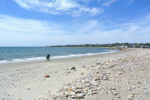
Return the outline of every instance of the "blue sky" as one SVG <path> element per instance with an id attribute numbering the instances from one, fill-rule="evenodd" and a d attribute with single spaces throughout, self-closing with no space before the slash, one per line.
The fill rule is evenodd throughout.
<path id="1" fill-rule="evenodd" d="M 132 43 L 136 42 L 140 43 L 141 42 L 150 42 L 150 0 L 0 0 L 0 46 L 45 46 L 49 45 L 72 44 L 84 44 L 88 43 L 93 44 L 111 43 L 122 42 L 132 42 Z"/>

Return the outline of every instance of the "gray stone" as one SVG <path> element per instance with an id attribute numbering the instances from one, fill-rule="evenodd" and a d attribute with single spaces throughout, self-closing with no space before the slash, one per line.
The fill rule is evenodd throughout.
<path id="1" fill-rule="evenodd" d="M 81 92 L 80 94 L 77 94 L 76 97 L 79 98 L 84 98 L 84 96 Z"/>
<path id="2" fill-rule="evenodd" d="M 75 90 L 76 95 L 77 93 L 81 93 L 83 91 L 80 89 L 76 89 L 78 90 Z"/>
<path id="3" fill-rule="evenodd" d="M 74 67 L 72 67 L 71 70 L 76 70 L 76 68 Z"/>

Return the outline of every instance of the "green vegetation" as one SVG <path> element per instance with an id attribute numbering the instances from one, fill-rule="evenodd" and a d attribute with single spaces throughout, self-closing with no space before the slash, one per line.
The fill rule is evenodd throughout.
<path id="1" fill-rule="evenodd" d="M 114 43 L 110 44 L 89 44 L 75 45 L 59 45 L 49 46 L 52 47 L 116 47 L 129 48 L 150 48 L 150 43 Z"/>

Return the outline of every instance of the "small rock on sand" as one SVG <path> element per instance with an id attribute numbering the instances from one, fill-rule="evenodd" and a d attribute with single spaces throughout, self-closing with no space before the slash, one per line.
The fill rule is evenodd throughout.
<path id="1" fill-rule="evenodd" d="M 72 67 L 71 70 L 76 70 L 76 68 L 74 67 Z"/>
<path id="2" fill-rule="evenodd" d="M 51 76 L 49 75 L 45 75 L 44 78 L 49 78 Z"/>

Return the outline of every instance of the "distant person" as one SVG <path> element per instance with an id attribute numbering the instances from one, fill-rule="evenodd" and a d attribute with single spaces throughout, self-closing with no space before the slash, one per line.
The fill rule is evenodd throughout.
<path id="1" fill-rule="evenodd" d="M 50 54 L 47 54 L 46 59 L 46 60 L 50 61 Z"/>

